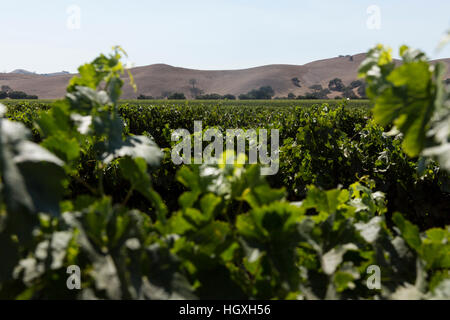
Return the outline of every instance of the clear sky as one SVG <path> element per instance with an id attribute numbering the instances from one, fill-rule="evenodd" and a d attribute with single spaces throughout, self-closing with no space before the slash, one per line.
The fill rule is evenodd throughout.
<path id="1" fill-rule="evenodd" d="M 400 45 L 405 44 L 425 50 L 430 58 L 450 57 L 450 45 L 437 54 L 435 49 L 443 33 L 450 28 L 450 1 L 442 0 L 354 0 L 340 1 L 316 0 L 312 1 L 288 0 L 131 0 L 124 1 L 106 0 L 15 0 L 9 1 L 3 0 L 0 5 L 0 72 L 21 68 L 40 73 L 52 72 L 65 70 L 74 72 L 79 64 L 92 60 L 99 52 L 109 52 L 113 45 L 121 45 L 129 54 L 130 62 L 137 66 L 161 63 L 196 69 L 237 69 L 269 64 L 301 64 L 320 59 L 363 52 L 379 42 L 392 46 L 397 50 Z M 366 9 L 375 4 L 380 10 L 379 29 L 367 27 L 368 18 L 373 23 L 374 13 L 368 14 Z M 80 9 L 80 16 L 76 11 L 67 9 L 73 5 Z"/>

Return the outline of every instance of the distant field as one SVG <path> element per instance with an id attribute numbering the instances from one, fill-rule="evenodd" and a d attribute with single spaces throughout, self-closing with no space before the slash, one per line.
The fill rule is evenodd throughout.
<path id="1" fill-rule="evenodd" d="M 125 103 L 143 105 L 183 105 L 187 103 L 192 106 L 199 105 L 204 105 L 239 106 L 245 106 L 247 107 L 258 106 L 285 107 L 300 106 L 308 107 L 314 105 L 320 105 L 326 103 L 332 106 L 336 106 L 342 104 L 344 100 L 334 100 L 330 99 L 326 100 L 277 100 L 272 100 L 124 100 L 121 102 Z M 344 102 L 347 106 L 356 107 L 370 107 L 370 100 L 350 100 Z"/>
<path id="2" fill-rule="evenodd" d="M 24 103 L 39 104 L 50 104 L 56 100 L 43 99 L 35 100 L 37 99 L 32 100 L 22 99 L 6 99 L 4 100 L 0 100 L 0 104 L 1 103 L 5 105 L 20 105 Z"/>
<path id="3" fill-rule="evenodd" d="M 332 107 L 334 107 L 343 103 L 349 107 L 363 107 L 367 108 L 372 106 L 369 100 L 348 100 L 350 101 L 329 99 L 327 100 L 122 100 L 120 104 L 141 105 L 148 105 L 163 106 L 174 105 L 179 106 L 187 104 L 191 106 L 205 106 L 209 105 L 216 106 L 232 106 L 259 107 L 263 106 L 278 107 L 289 107 L 298 106 L 309 107 L 313 105 L 320 105 L 325 103 Z M 12 106 L 17 105 L 21 105 L 24 103 L 28 103 L 40 105 L 50 105 L 55 100 L 1 100 L 1 103 Z"/>

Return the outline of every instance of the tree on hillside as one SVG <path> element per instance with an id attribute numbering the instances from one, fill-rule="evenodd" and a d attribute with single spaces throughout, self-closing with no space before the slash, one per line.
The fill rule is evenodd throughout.
<path id="1" fill-rule="evenodd" d="M 4 92 L 8 92 L 13 90 L 9 87 L 10 86 L 5 85 L 2 85 L 1 87 L 1 91 Z"/>
<path id="2" fill-rule="evenodd" d="M 271 86 L 266 86 L 264 87 L 260 87 L 259 91 L 258 89 L 258 94 L 257 98 L 260 99 L 272 99 L 272 97 L 276 94 Z"/>
<path id="3" fill-rule="evenodd" d="M 308 88 L 315 91 L 319 91 L 323 90 L 323 89 L 322 85 L 318 84 L 313 84 L 315 85 L 312 85 Z"/>
<path id="4" fill-rule="evenodd" d="M 185 100 L 186 98 L 184 94 L 185 93 L 181 93 L 175 92 L 177 93 L 174 93 L 169 96 L 168 95 L 168 99 L 173 100 Z"/>
<path id="5" fill-rule="evenodd" d="M 195 98 L 200 95 L 203 94 L 203 90 L 202 90 L 196 86 L 198 83 L 199 82 L 195 79 L 191 79 L 188 81 L 191 86 L 190 90 L 192 98 Z"/>
<path id="6" fill-rule="evenodd" d="M 26 93 L 22 91 L 11 91 L 7 93 L 7 94 L 10 99 L 37 99 L 39 98 L 35 95 L 29 95 Z"/>
<path id="7" fill-rule="evenodd" d="M 366 91 L 366 84 L 364 81 L 360 87 L 358 87 L 357 92 L 361 99 L 362 98 L 367 98 Z"/>
<path id="8" fill-rule="evenodd" d="M 345 89 L 343 91 L 342 97 L 344 98 L 353 99 L 357 99 L 358 97 L 353 91 L 353 89 L 349 86 L 350 87 L 345 87 Z"/>
<path id="9" fill-rule="evenodd" d="M 350 85 L 351 88 L 353 89 L 359 87 L 363 84 L 363 81 L 359 80 L 354 80 L 356 81 L 352 81 Z"/>
<path id="10" fill-rule="evenodd" d="M 223 99 L 234 100 L 236 100 L 236 96 L 235 96 L 231 94 L 227 94 L 223 96 Z"/>
<path id="11" fill-rule="evenodd" d="M 171 91 L 164 91 L 161 93 L 161 97 L 164 99 L 169 97 L 172 93 Z"/>
<path id="12" fill-rule="evenodd" d="M 296 77 L 294 78 L 291 79 L 291 80 L 294 85 L 298 87 L 301 87 L 300 80 Z"/>
<path id="13" fill-rule="evenodd" d="M 312 91 L 313 90 L 312 92 L 308 92 L 303 96 L 298 96 L 297 99 L 328 99 L 328 94 L 330 94 L 332 92 L 327 88 L 324 89 L 320 84 L 316 84 L 309 87 Z"/>
<path id="14" fill-rule="evenodd" d="M 342 80 L 338 78 L 334 78 L 336 79 L 330 80 L 328 87 L 331 91 L 334 91 L 343 92 L 345 88 L 345 86 L 342 81 Z"/>
<path id="15" fill-rule="evenodd" d="M 247 93 L 248 94 L 243 94 L 239 95 L 239 99 L 241 100 L 262 99 L 270 100 L 276 94 L 271 86 L 263 86 L 258 89 L 254 89 Z"/>
<path id="16" fill-rule="evenodd" d="M 194 98 L 198 97 L 198 96 L 203 94 L 203 90 L 202 90 L 198 88 L 190 88 L 190 90 L 192 98 Z"/>
<path id="17" fill-rule="evenodd" d="M 141 94 L 136 98 L 139 100 L 150 100 L 154 99 L 153 96 L 149 96 Z"/>
<path id="18" fill-rule="evenodd" d="M 1 87 L 0 94 L 0 99 L 4 99 L 8 98 L 13 99 L 38 99 L 38 96 L 34 95 L 29 95 L 26 93 L 22 91 L 15 91 L 11 89 L 12 88 L 6 85 L 2 85 Z"/>
<path id="19" fill-rule="evenodd" d="M 291 92 L 290 92 L 287 97 L 289 98 L 287 99 L 295 99 L 296 97 L 296 95 Z"/>
<path id="20" fill-rule="evenodd" d="M 195 88 L 197 83 L 197 80 L 192 78 L 192 79 L 189 80 L 189 84 L 193 87 L 191 88 Z"/>

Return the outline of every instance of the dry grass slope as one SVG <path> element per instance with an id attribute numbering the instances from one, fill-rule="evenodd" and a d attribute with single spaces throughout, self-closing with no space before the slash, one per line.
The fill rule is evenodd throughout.
<path id="1" fill-rule="evenodd" d="M 182 92 L 189 98 L 191 96 L 189 79 L 197 79 L 197 87 L 207 93 L 231 94 L 238 95 L 263 86 L 271 86 L 275 91 L 277 96 L 286 96 L 291 92 L 297 95 L 302 95 L 309 91 L 309 86 L 320 83 L 325 89 L 331 79 L 340 78 L 347 86 L 352 81 L 357 79 L 357 71 L 360 64 L 365 57 L 365 53 L 352 56 L 346 56 L 316 61 L 303 65 L 270 65 L 247 69 L 237 70 L 206 71 L 181 68 L 162 64 L 157 64 L 130 69 L 139 88 L 136 94 L 128 84 L 124 88 L 123 99 L 134 99 L 139 94 L 159 96 L 165 91 Z M 16 90 L 24 91 L 29 94 L 36 95 L 41 99 L 53 99 L 63 97 L 69 79 L 74 75 L 60 75 L 51 77 L 36 75 L 12 74 L 0 74 L 0 85 L 7 85 Z M 450 59 L 441 59 L 448 67 L 446 78 L 450 78 Z M 300 79 L 301 88 L 294 85 L 292 78 Z M 331 93 L 329 97 L 334 97 L 335 93 Z"/>

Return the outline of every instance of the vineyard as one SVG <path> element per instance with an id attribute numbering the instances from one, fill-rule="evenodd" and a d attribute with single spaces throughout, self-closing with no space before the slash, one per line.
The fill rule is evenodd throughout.
<path id="1" fill-rule="evenodd" d="M 242 108 L 251 107 L 257 107 L 274 108 L 279 107 L 283 108 L 300 106 L 304 107 L 310 107 L 314 105 L 318 105 L 327 104 L 331 107 L 336 107 L 344 104 L 349 108 L 369 108 L 373 106 L 373 103 L 369 100 L 360 99 L 358 100 L 346 100 L 341 99 L 333 100 L 329 99 L 295 100 L 274 99 L 272 100 L 191 100 L 172 100 L 168 99 L 162 100 L 120 100 L 118 104 L 123 105 L 157 106 L 166 107 L 190 107 L 195 106 L 200 107 L 204 106 L 227 107 L 238 107 Z M 24 100 L 2 100 L 2 103 L 10 107 L 18 106 L 19 107 L 27 107 L 29 106 L 35 108 L 39 106 L 42 108 L 48 108 L 56 100 Z"/>
<path id="2" fill-rule="evenodd" d="M 123 68 L 119 48 L 110 56 L 101 55 L 91 63 L 80 67 L 79 74 L 70 81 L 65 99 L 56 101 L 6 101 L 0 108 L 0 299 L 450 299 L 450 156 L 448 152 L 449 88 L 442 82 L 443 66 L 430 67 L 423 53 L 405 47 L 401 47 L 402 65 L 396 66 L 388 49 L 380 46 L 370 51 L 359 71 L 367 83 L 368 100 L 174 101 L 120 101 Z M 230 128 L 280 130 L 279 173 L 262 177 L 260 165 L 209 163 L 178 166 L 171 160 L 172 132 L 182 127 L 193 133 L 196 120 L 202 120 L 203 130 L 214 128 L 224 130 Z M 67 290 L 67 267 L 77 265 L 82 273 L 81 290 Z M 378 266 L 382 274 L 378 285 L 369 285 L 372 266 Z M 225 159 L 236 150 L 226 150 Z"/>

